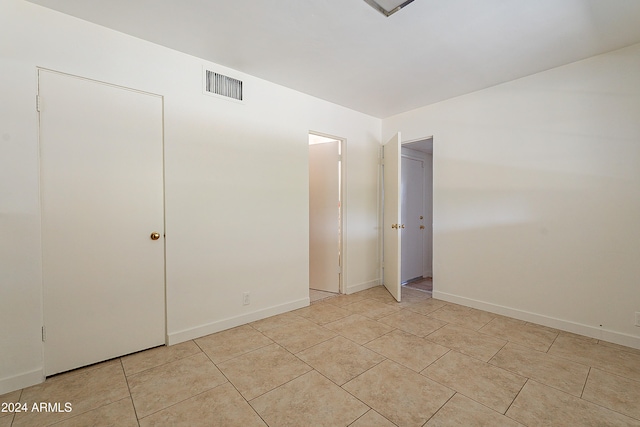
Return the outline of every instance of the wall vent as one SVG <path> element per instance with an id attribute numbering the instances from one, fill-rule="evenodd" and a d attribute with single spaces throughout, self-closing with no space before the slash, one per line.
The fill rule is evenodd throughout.
<path id="1" fill-rule="evenodd" d="M 213 94 L 240 101 L 243 101 L 243 81 L 224 75 L 215 72 L 210 70 L 205 70 L 205 93 Z"/>

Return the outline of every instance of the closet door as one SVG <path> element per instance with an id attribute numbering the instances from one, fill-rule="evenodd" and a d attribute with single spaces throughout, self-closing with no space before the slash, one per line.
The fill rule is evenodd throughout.
<path id="1" fill-rule="evenodd" d="M 39 87 L 43 258 L 44 342 L 45 374 L 50 375 L 166 343 L 165 342 L 164 208 L 163 171 L 163 99 L 159 96 L 51 71 L 39 70 Z"/>

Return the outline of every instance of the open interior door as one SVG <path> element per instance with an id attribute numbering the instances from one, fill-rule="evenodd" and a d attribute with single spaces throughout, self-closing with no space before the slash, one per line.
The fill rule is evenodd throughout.
<path id="1" fill-rule="evenodd" d="M 383 190 L 384 194 L 383 199 L 383 263 L 383 284 L 399 303 L 401 299 L 401 282 L 400 278 L 401 270 L 401 234 L 402 224 L 400 224 L 401 218 L 400 188 L 401 182 L 401 136 L 399 132 L 383 146 Z"/>
<path id="2" fill-rule="evenodd" d="M 310 236 L 309 259 L 310 272 L 309 285 L 311 289 L 339 293 L 339 256 L 340 209 L 339 152 L 339 141 L 335 140 L 330 142 L 309 145 L 309 182 L 310 186 L 309 223 Z"/>

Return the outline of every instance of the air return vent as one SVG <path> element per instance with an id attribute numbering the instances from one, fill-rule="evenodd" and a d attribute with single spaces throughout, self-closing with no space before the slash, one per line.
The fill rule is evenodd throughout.
<path id="1" fill-rule="evenodd" d="M 224 75 L 215 72 L 210 70 L 205 70 L 205 93 L 217 95 L 231 99 L 243 101 L 243 81 Z"/>

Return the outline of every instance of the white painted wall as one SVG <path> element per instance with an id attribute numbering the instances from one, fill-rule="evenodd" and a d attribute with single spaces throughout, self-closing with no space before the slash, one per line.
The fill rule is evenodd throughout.
<path id="1" fill-rule="evenodd" d="M 35 108 L 37 66 L 164 95 L 165 134 L 167 314 L 169 342 L 174 343 L 308 304 L 308 134 L 310 130 L 347 138 L 345 281 L 349 290 L 378 284 L 378 157 L 382 121 L 222 67 L 19 0 L 0 0 L 0 254 L 0 393 L 42 381 L 42 291 L 37 114 Z M 245 82 L 245 105 L 202 95 L 202 65 L 243 78 Z M 251 304 L 243 307 L 241 295 L 245 291 L 251 292 Z"/>
<path id="2" fill-rule="evenodd" d="M 634 326 L 634 312 L 640 311 L 640 69 L 640 44 L 602 55 L 419 109 L 383 120 L 383 141 L 399 130 L 406 141 L 434 135 L 434 296 L 440 298 L 640 348 L 640 328 Z"/>

